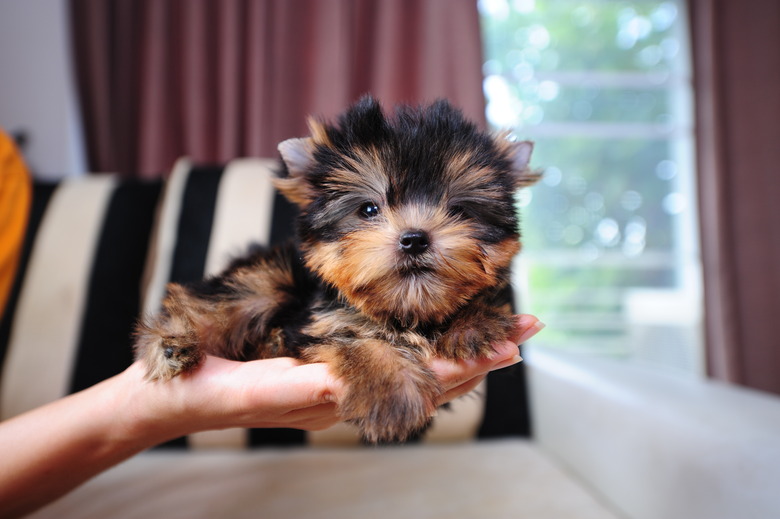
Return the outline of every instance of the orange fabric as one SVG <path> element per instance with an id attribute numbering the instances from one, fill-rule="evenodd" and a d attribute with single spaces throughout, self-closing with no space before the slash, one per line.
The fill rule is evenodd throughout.
<path id="1" fill-rule="evenodd" d="M 0 316 L 4 309 L 13 281 L 23 241 L 31 200 L 31 180 L 27 169 L 21 156 L 11 138 L 0 129 Z"/>

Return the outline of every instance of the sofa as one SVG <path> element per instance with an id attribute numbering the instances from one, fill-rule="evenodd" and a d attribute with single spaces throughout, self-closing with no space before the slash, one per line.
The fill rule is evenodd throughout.
<path id="1" fill-rule="evenodd" d="M 155 447 L 103 473 L 65 497 L 33 514 L 32 518 L 241 517 L 349 518 L 353 517 L 614 519 L 619 517 L 667 519 L 777 517 L 780 512 L 780 398 L 604 360 L 553 352 L 541 347 L 523 345 L 524 363 L 492 373 L 478 389 L 439 412 L 430 431 L 403 446 L 370 447 L 361 444 L 354 430 L 343 424 L 316 433 L 279 429 L 239 429 L 199 433 Z M 181 158 L 164 181 L 130 181 L 102 173 L 36 186 L 28 234 L 17 281 L 0 324 L 0 416 L 2 420 L 93 384 L 123 370 L 132 360 L 130 332 L 139 313 L 155 311 L 169 281 L 188 281 L 217 272 L 252 242 L 273 244 L 289 239 L 296 212 L 271 187 L 274 160 L 240 159 L 225 165 L 197 165 Z"/>

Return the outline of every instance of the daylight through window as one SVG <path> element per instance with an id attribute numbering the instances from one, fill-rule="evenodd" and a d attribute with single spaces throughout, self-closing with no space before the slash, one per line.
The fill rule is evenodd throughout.
<path id="1" fill-rule="evenodd" d="M 479 5 L 483 26 L 485 54 L 484 79 L 488 121 L 496 129 L 512 129 L 517 137 L 536 141 L 533 165 L 544 170 L 543 182 L 518 196 L 523 216 L 524 249 L 515 271 L 515 284 L 522 294 L 522 310 L 535 313 L 549 325 L 536 344 L 637 360 L 698 373 L 703 372 L 700 341 L 701 291 L 695 199 L 691 85 L 685 5 L 678 1 L 527 0 L 481 0 Z"/>

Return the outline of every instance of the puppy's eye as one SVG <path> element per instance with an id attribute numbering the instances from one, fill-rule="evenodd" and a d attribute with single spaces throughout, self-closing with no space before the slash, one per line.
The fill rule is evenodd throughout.
<path id="1" fill-rule="evenodd" d="M 379 207 L 373 202 L 366 202 L 362 204 L 359 210 L 359 215 L 364 218 L 369 219 L 376 217 L 379 213 Z"/>

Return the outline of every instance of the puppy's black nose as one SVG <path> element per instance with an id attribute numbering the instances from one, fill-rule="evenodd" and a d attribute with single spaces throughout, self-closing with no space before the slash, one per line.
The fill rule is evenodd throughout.
<path id="1" fill-rule="evenodd" d="M 429 246 L 429 237 L 424 231 L 418 230 L 413 230 L 411 231 L 407 231 L 402 234 L 400 238 L 400 246 L 402 251 L 411 255 L 418 255 L 424 252 Z"/>

